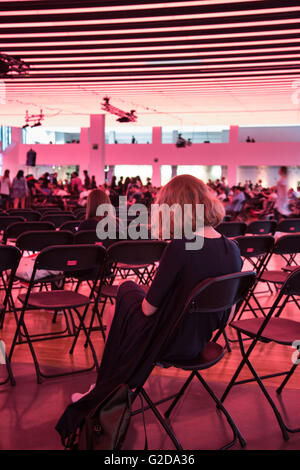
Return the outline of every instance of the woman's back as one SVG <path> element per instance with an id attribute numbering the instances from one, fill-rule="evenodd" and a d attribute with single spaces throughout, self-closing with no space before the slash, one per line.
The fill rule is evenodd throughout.
<path id="1" fill-rule="evenodd" d="M 240 271 L 242 266 L 239 249 L 236 243 L 223 236 L 217 238 L 204 238 L 204 244 L 201 250 L 186 250 L 187 239 L 171 241 L 164 253 L 157 272 L 146 298 L 149 303 L 156 307 L 160 307 L 171 290 L 180 289 L 182 299 L 187 299 L 191 291 L 197 284 L 206 279 Z M 199 314 L 188 314 L 184 319 L 172 344 L 165 358 L 177 357 L 188 358 L 198 355 L 201 350 L 211 338 L 212 332 L 220 327 L 222 322 L 226 320 L 230 312 L 223 313 Z"/>

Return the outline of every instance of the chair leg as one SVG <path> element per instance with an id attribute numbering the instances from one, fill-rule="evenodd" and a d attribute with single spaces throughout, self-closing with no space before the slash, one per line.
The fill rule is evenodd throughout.
<path id="1" fill-rule="evenodd" d="M 191 382 L 194 376 L 195 376 L 195 372 L 193 371 L 188 378 L 182 387 L 177 394 L 175 398 L 167 410 L 164 414 L 165 418 L 168 419 L 172 411 L 179 400 L 183 395 L 188 386 Z"/>
<path id="2" fill-rule="evenodd" d="M 174 445 L 177 450 L 183 450 L 183 449 L 176 436 L 171 428 L 164 419 L 148 395 L 142 387 L 140 391 L 140 392 L 143 397 L 158 420 L 170 438 Z"/>
<path id="3" fill-rule="evenodd" d="M 10 362 L 7 356 L 6 359 L 6 366 L 8 374 L 8 377 L 11 384 L 11 386 L 15 386 L 16 384 L 16 383 L 12 370 Z"/>
<path id="4" fill-rule="evenodd" d="M 289 380 L 290 378 L 293 374 L 298 365 L 299 364 L 294 364 L 287 375 L 286 376 L 283 381 L 277 389 L 277 391 L 276 389 L 277 394 L 281 394 L 282 391 L 285 386 Z"/>
<path id="5" fill-rule="evenodd" d="M 226 348 L 229 353 L 233 352 L 232 351 L 230 344 L 229 339 L 225 330 L 223 331 L 223 335 L 225 342 Z"/>
<path id="6" fill-rule="evenodd" d="M 246 446 L 246 442 L 236 425 L 228 411 L 214 393 L 212 389 L 209 387 L 207 383 L 199 373 L 198 371 L 195 371 L 195 374 L 205 389 L 213 399 L 217 405 L 218 409 L 222 411 L 226 418 L 232 430 L 234 435 L 234 440 L 229 443 L 223 447 L 222 446 L 222 450 L 228 449 L 234 445 L 237 438 L 239 441 L 241 446 L 244 447 Z"/>
<path id="7" fill-rule="evenodd" d="M 267 400 L 272 408 L 279 425 L 282 432 L 283 438 L 287 441 L 289 437 L 287 429 L 279 412 L 276 406 L 271 397 L 267 391 L 261 379 L 256 372 L 254 368 L 249 360 L 249 357 L 253 349 L 257 342 L 257 338 L 253 341 L 247 351 L 245 352 L 241 333 L 238 330 L 238 336 L 240 348 L 242 356 L 242 360 L 237 369 L 235 373 L 222 396 L 220 401 L 223 402 L 228 394 L 231 388 L 235 385 L 236 379 L 240 373 L 245 364 L 247 365 L 254 378 L 265 396 Z"/>

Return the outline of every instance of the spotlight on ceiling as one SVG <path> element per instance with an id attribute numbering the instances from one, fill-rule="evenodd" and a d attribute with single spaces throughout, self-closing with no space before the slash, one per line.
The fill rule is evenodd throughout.
<path id="1" fill-rule="evenodd" d="M 137 118 L 135 114 L 135 110 L 132 110 L 129 112 L 124 111 L 116 107 L 111 105 L 109 102 L 110 98 L 106 96 L 106 97 L 103 98 L 103 102 L 101 104 L 101 108 L 107 112 L 118 116 L 120 117 L 116 120 L 119 122 L 136 122 Z"/>
<path id="2" fill-rule="evenodd" d="M 5 55 L 7 54 L 0 53 L 0 77 L 24 76 L 29 76 L 29 65 L 19 58 L 20 57 Z"/>
<path id="3" fill-rule="evenodd" d="M 34 123 L 30 126 L 33 127 L 41 126 L 41 122 L 44 118 L 44 116 L 42 110 L 40 110 L 40 114 L 38 115 L 29 115 L 28 110 L 26 110 L 25 121 L 25 125 L 22 127 L 24 128 L 28 127 L 30 123 Z"/>

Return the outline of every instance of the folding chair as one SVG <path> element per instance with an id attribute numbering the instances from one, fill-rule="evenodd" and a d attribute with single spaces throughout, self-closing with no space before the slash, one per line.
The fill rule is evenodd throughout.
<path id="1" fill-rule="evenodd" d="M 292 218 L 288 219 L 285 219 L 280 221 L 277 226 L 276 228 L 276 232 L 281 232 L 294 234 L 295 233 L 300 232 L 300 219 Z"/>
<path id="2" fill-rule="evenodd" d="M 243 305 L 240 305 L 236 312 L 236 316 L 239 312 L 239 319 L 240 319 L 245 310 L 251 311 L 256 318 L 256 309 L 251 306 L 250 299 L 253 299 L 259 307 L 261 309 L 260 303 L 254 293 L 257 284 L 268 263 L 273 251 L 274 243 L 274 238 L 269 235 L 258 235 L 256 236 L 244 236 L 236 237 L 235 240 L 238 244 L 241 256 L 243 260 L 249 262 L 251 266 L 257 274 L 256 282 L 253 287 L 249 292 L 247 298 L 244 299 Z M 248 306 L 248 309 L 245 308 Z"/>
<path id="3" fill-rule="evenodd" d="M 93 313 L 92 314 L 88 332 L 94 331 L 100 329 L 93 327 L 95 316 L 97 316 L 102 334 L 105 341 L 104 327 L 102 321 L 103 313 L 108 299 L 112 300 L 116 298 L 119 286 L 113 284 L 119 264 L 122 263 L 127 269 L 131 269 L 135 272 L 142 268 L 147 269 L 151 266 L 150 270 L 147 271 L 146 277 L 142 286 L 146 291 L 152 279 L 155 263 L 159 262 L 163 252 L 167 245 L 166 241 L 150 240 L 139 240 L 137 241 L 127 241 L 117 242 L 111 245 L 107 251 L 106 264 L 106 268 L 103 272 L 103 276 L 101 280 L 99 288 L 97 288 L 98 294 Z M 98 311 L 98 303 L 103 299 L 101 312 Z M 145 276 L 145 272 L 137 274 L 139 276 Z M 106 282 L 109 278 L 109 283 Z"/>
<path id="4" fill-rule="evenodd" d="M 85 208 L 80 208 L 76 209 L 73 211 L 74 215 L 76 218 L 77 219 L 81 219 L 85 217 L 86 213 L 86 208 L 84 207 Z"/>
<path id="5" fill-rule="evenodd" d="M 168 421 L 171 413 L 175 406 L 181 398 L 194 377 L 196 377 L 215 402 L 226 418 L 233 432 L 233 440 L 221 448 L 226 450 L 235 444 L 237 438 L 243 448 L 247 444 L 238 429 L 229 413 L 222 404 L 200 373 L 201 370 L 206 370 L 218 363 L 224 357 L 224 350 L 222 346 L 216 342 L 225 329 L 226 324 L 223 325 L 213 338 L 200 353 L 197 358 L 191 360 L 165 361 L 161 359 L 167 351 L 169 345 L 185 315 L 200 315 L 205 313 L 224 312 L 243 300 L 255 282 L 255 272 L 239 272 L 205 280 L 198 284 L 192 291 L 176 323 L 172 327 L 165 344 L 153 366 L 157 366 L 166 368 L 173 367 L 191 372 L 189 376 L 177 394 L 164 398 L 154 403 L 144 389 L 143 384 L 138 386 L 134 392 L 134 397 L 141 393 L 148 406 L 152 411 L 165 430 L 177 449 L 182 451 L 182 447 L 170 426 Z M 174 398 L 163 417 L 157 408 L 157 405 Z M 138 410 L 134 415 L 142 411 Z"/>
<path id="6" fill-rule="evenodd" d="M 47 247 L 57 245 L 72 245 L 73 241 L 73 236 L 71 232 L 50 230 L 51 231 L 39 231 L 25 232 L 18 237 L 16 241 L 16 247 L 21 251 L 22 255 L 26 252 L 36 253 Z M 44 277 L 40 277 L 33 281 L 33 285 L 39 287 L 40 291 L 44 288 L 48 289 L 49 283 L 53 286 L 64 281 L 64 275 L 60 274 L 56 275 L 52 274 Z M 17 270 L 12 281 L 18 281 L 21 285 L 28 286 L 29 281 L 27 277 L 25 279 Z M 21 309 L 15 308 L 15 303 L 11 294 L 9 301 L 10 311 L 14 313 L 17 322 L 18 324 L 17 315 L 17 311 Z M 5 312 L 0 323 L 0 329 L 3 325 L 5 316 Z M 55 323 L 57 314 L 57 312 L 55 312 L 52 322 Z M 68 330 L 70 330 L 67 317 L 65 315 L 67 327 Z M 5 282 L 2 276 L 2 282 Z"/>
<path id="7" fill-rule="evenodd" d="M 274 235 L 276 228 L 277 224 L 276 221 L 268 220 L 256 220 L 258 221 L 254 221 L 249 224 L 248 225 L 245 234 L 260 235 L 265 235 L 269 234 Z"/>
<path id="8" fill-rule="evenodd" d="M 89 244 L 100 243 L 100 241 L 98 237 L 97 236 L 96 230 L 80 230 L 74 234 L 74 243 L 77 244 Z"/>
<path id="9" fill-rule="evenodd" d="M 51 206 L 39 206 L 41 207 L 36 207 L 36 209 L 35 210 L 39 212 L 41 215 L 45 215 L 49 213 L 49 214 L 54 213 L 62 213 L 62 209 L 60 207 L 56 206 L 57 207 Z"/>
<path id="10" fill-rule="evenodd" d="M 223 402 L 233 386 L 256 381 L 273 410 L 285 441 L 289 439 L 289 433 L 300 432 L 300 428 L 292 429 L 285 424 L 281 415 L 273 400 L 262 382 L 265 379 L 280 376 L 285 376 L 284 380 L 277 389 L 277 394 L 280 394 L 290 378 L 296 370 L 300 358 L 298 346 L 296 352 L 297 358 L 289 371 L 266 375 L 260 377 L 257 373 L 249 358 L 257 343 L 270 343 L 271 342 L 285 346 L 291 347 L 296 339 L 300 337 L 300 322 L 279 317 L 286 305 L 290 297 L 294 298 L 295 295 L 300 296 L 300 267 L 291 273 L 283 284 L 269 312 L 265 318 L 258 318 L 248 319 L 232 322 L 231 326 L 237 331 L 242 359 L 224 393 L 221 400 Z M 246 364 L 254 378 L 237 381 L 238 375 Z M 246 352 L 243 343 L 242 335 L 249 337 L 252 341 Z"/>
<path id="11" fill-rule="evenodd" d="M 30 231 L 40 231 L 55 230 L 55 226 L 52 222 L 36 221 L 27 221 L 23 222 L 17 222 L 10 225 L 5 229 L 3 236 L 3 243 L 6 244 L 8 240 L 14 240 L 23 233 Z"/>
<path id="12" fill-rule="evenodd" d="M 77 219 L 75 220 L 70 220 L 61 224 L 59 228 L 59 230 L 66 230 L 70 231 L 74 233 L 76 233 L 81 222 L 81 221 Z"/>
<path id="13" fill-rule="evenodd" d="M 229 238 L 232 238 L 237 236 L 244 235 L 247 227 L 247 224 L 243 222 L 223 222 L 217 226 L 216 230 L 223 235 Z"/>
<path id="14" fill-rule="evenodd" d="M 54 227 L 58 228 L 64 223 L 68 221 L 72 221 L 76 219 L 72 213 L 68 214 L 61 212 L 62 213 L 57 213 L 47 214 L 42 216 L 41 221 L 46 221 L 51 222 L 56 226 Z"/>
<path id="15" fill-rule="evenodd" d="M 19 318 L 18 323 L 9 354 L 9 358 L 11 361 L 16 345 L 27 343 L 31 353 L 36 370 L 37 382 L 41 384 L 42 378 L 57 377 L 89 371 L 95 367 L 98 368 L 98 362 L 94 348 L 87 331 L 84 323 L 88 308 L 92 301 L 95 286 L 103 268 L 106 250 L 103 247 L 94 245 L 67 245 L 44 248 L 37 256 L 28 288 L 27 293 L 19 295 L 18 298 L 22 304 L 22 309 Z M 29 335 L 25 320 L 27 309 L 34 310 L 65 310 L 70 316 L 74 324 L 73 311 L 76 315 L 79 322 L 78 330 L 83 330 L 86 336 L 87 342 L 91 350 L 93 358 L 93 365 L 88 368 L 61 373 L 57 373 L 49 375 L 41 371 L 38 359 L 33 346 L 34 342 L 56 339 L 60 339 L 74 336 L 76 332 L 68 332 L 67 334 L 47 335 L 35 336 Z M 97 269 L 98 273 L 91 292 L 89 296 L 77 293 L 70 290 L 57 290 L 32 293 L 36 272 L 41 269 L 61 271 L 70 275 L 74 271 Z M 25 339 L 20 340 L 19 338 L 21 331 Z M 81 314 L 78 307 L 83 307 L 83 311 Z M 73 354 L 73 347 L 69 354 Z"/>
<path id="16" fill-rule="evenodd" d="M 4 272 L 10 271 L 10 275 L 8 277 L 8 282 L 4 284 L 5 288 L 5 296 L 3 302 L 0 306 L 0 329 L 3 325 L 3 320 L 7 307 L 11 293 L 13 282 L 14 276 L 18 266 L 21 257 L 21 253 L 16 247 L 12 246 L 0 246 L 0 271 L 3 276 Z M 12 371 L 9 358 L 6 355 L 5 348 L 5 344 L 0 340 L 0 354 L 3 358 L 5 362 L 6 367 L 8 376 L 4 381 L 0 382 L 0 386 L 10 381 L 11 385 L 15 385 L 15 380 Z"/>
<path id="17" fill-rule="evenodd" d="M 1 232 L 7 229 L 8 226 L 14 223 L 19 222 L 26 222 L 26 221 L 23 217 L 17 216 L 4 216 L 0 217 L 0 232 Z"/>
<path id="18" fill-rule="evenodd" d="M 280 287 L 286 280 L 288 276 L 288 268 L 291 268 L 297 254 L 300 253 L 300 234 L 293 235 L 285 235 L 279 238 L 276 242 L 273 249 L 272 255 L 275 254 L 280 255 L 287 263 L 286 269 L 276 270 L 272 270 L 268 271 L 266 268 L 260 275 L 258 280 L 262 282 L 266 282 L 269 284 L 274 284 L 277 290 L 279 285 Z M 263 313 L 263 310 L 260 306 L 260 309 Z M 269 263 L 270 257 L 268 261 Z"/>
<path id="19" fill-rule="evenodd" d="M 37 211 L 36 211 L 29 209 L 9 209 L 8 211 L 9 215 L 13 215 L 22 217 L 27 221 L 36 221 L 40 220 L 41 216 L 41 214 Z"/>

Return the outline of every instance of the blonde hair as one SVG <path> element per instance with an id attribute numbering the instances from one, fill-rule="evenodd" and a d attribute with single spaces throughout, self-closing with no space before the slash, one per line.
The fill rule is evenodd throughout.
<path id="1" fill-rule="evenodd" d="M 110 198 L 109 197 L 105 192 L 100 189 L 93 189 L 89 194 L 87 199 L 86 214 L 86 219 L 92 219 L 97 217 L 96 214 L 97 209 L 99 205 L 104 204 L 111 204 Z"/>
<path id="2" fill-rule="evenodd" d="M 221 223 L 225 214 L 225 210 L 222 203 L 214 196 L 211 190 L 204 182 L 193 176 L 185 174 L 177 176 L 171 179 L 159 192 L 155 202 L 160 205 L 162 204 L 166 204 L 170 207 L 174 204 L 179 204 L 184 212 L 184 205 L 189 203 L 192 207 L 192 228 L 195 232 L 197 226 L 196 215 L 196 204 L 204 204 L 204 225 L 215 227 Z"/>

